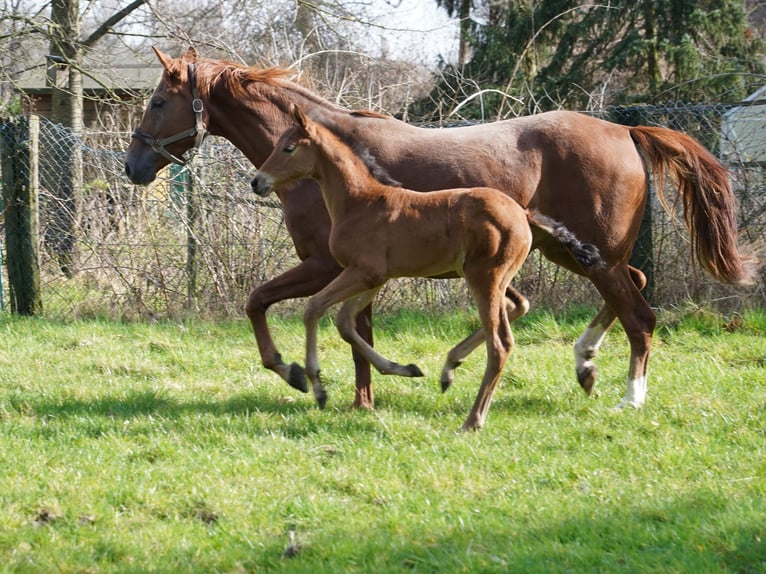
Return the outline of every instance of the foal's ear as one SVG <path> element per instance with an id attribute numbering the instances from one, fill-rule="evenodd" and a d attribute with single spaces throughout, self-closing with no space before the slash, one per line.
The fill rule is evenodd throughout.
<path id="1" fill-rule="evenodd" d="M 300 107 L 293 105 L 293 115 L 295 120 L 297 124 L 305 130 L 307 130 L 308 120 L 306 116 Z"/>

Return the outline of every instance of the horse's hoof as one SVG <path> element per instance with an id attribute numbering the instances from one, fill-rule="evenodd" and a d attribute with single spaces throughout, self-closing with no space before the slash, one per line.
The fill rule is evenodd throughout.
<path id="1" fill-rule="evenodd" d="M 289 368 L 288 384 L 292 387 L 304 393 L 308 393 L 308 384 L 304 369 L 296 363 L 292 363 Z"/>
<path id="2" fill-rule="evenodd" d="M 420 368 L 416 365 L 414 364 L 410 364 L 405 367 L 408 373 L 408 376 L 413 377 L 423 377 L 424 375 Z"/>
<path id="3" fill-rule="evenodd" d="M 321 392 L 316 395 L 316 399 L 318 407 L 320 410 L 324 410 L 325 407 L 327 402 L 327 395 L 326 393 L 323 389 Z"/>
<path id="4" fill-rule="evenodd" d="M 441 385 L 441 389 L 443 393 L 447 391 L 450 387 L 452 383 L 452 379 L 450 378 L 445 378 L 440 381 Z"/>
<path id="5" fill-rule="evenodd" d="M 577 373 L 578 382 L 587 395 L 591 395 L 596 382 L 597 374 L 597 367 L 594 365 L 580 369 Z"/>
<path id="6" fill-rule="evenodd" d="M 639 410 L 643 405 L 643 403 L 639 403 L 636 401 L 623 398 L 620 403 L 611 409 L 614 412 L 622 412 L 628 409 L 632 409 Z"/>

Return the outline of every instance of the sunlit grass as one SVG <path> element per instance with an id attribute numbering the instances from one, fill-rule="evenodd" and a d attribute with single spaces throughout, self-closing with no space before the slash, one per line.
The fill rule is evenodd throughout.
<path id="1" fill-rule="evenodd" d="M 610 332 L 599 356 L 601 398 L 588 398 L 580 391 L 573 373 L 572 345 L 591 315 L 578 311 L 563 318 L 540 312 L 523 319 L 515 329 L 517 344 L 481 433 L 457 433 L 473 401 L 484 366 L 484 352 L 478 351 L 458 371 L 454 387 L 442 395 L 437 378 L 447 349 L 478 325 L 469 312 L 434 318 L 410 312 L 376 319 L 376 347 L 394 360 L 419 363 L 427 376 L 413 380 L 375 375 L 376 411 L 352 411 L 353 371 L 349 352 L 328 319 L 320 331 L 320 360 L 330 399 L 325 412 L 262 367 L 247 322 L 129 324 L 97 321 L 67 322 L 0 316 L 0 572 L 258 572 L 428 572 L 701 571 L 763 572 L 766 568 L 766 323 L 763 311 L 728 317 L 694 310 L 661 315 L 652 355 L 649 402 L 641 411 L 613 412 L 624 390 L 629 347 L 619 327 Z M 303 330 L 299 319 L 273 319 L 274 336 L 286 360 L 302 360 Z"/>

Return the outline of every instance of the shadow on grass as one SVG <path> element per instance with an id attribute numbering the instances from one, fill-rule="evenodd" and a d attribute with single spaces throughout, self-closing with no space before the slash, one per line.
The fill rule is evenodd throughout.
<path id="1" fill-rule="evenodd" d="M 132 391 L 119 396 L 102 396 L 95 399 L 81 400 L 77 399 L 49 400 L 42 399 L 27 401 L 27 405 L 36 415 L 60 418 L 83 416 L 99 416 L 126 419 L 149 415 L 171 418 L 193 413 L 220 415 L 246 416 L 262 412 L 286 415 L 302 412 L 316 407 L 310 403 L 302 401 L 290 401 L 244 394 L 235 396 L 223 401 L 200 401 L 182 402 L 153 391 Z"/>
<path id="2" fill-rule="evenodd" d="M 336 532 L 327 535 L 306 533 L 314 542 L 291 559 L 284 556 L 284 546 L 276 542 L 266 546 L 257 567 L 267 564 L 276 571 L 322 571 L 322 565 L 329 563 L 342 570 L 352 566 L 360 571 L 391 572 L 633 572 L 704 572 L 719 571 L 755 574 L 766 571 L 766 524 L 763 512 L 741 514 L 742 505 L 748 506 L 745 495 L 740 499 L 724 498 L 715 492 L 700 492 L 659 505 L 646 501 L 620 506 L 616 502 L 606 510 L 602 508 L 539 526 L 539 516 L 504 517 L 501 510 L 492 510 L 480 518 L 455 516 L 447 520 L 414 520 L 412 528 L 400 523 L 382 528 L 371 528 L 351 540 L 339 541 Z M 446 521 L 446 532 L 429 530 L 429 523 L 434 528 L 444 528 Z"/>
<path id="3" fill-rule="evenodd" d="M 320 412 L 313 400 L 302 397 L 296 400 L 249 394 L 240 394 L 224 400 L 180 401 L 152 391 L 132 391 L 119 396 L 106 396 L 85 400 L 71 398 L 50 400 L 42 398 L 29 400 L 14 405 L 17 411 L 49 421 L 43 428 L 42 432 L 57 432 L 50 421 L 60 421 L 65 424 L 78 424 L 79 420 L 88 421 L 83 426 L 83 433 L 95 436 L 118 429 L 126 433 L 140 433 L 151 432 L 141 425 L 124 426 L 123 422 L 149 417 L 163 419 L 165 427 L 169 424 L 184 427 L 189 419 L 204 415 L 220 418 L 220 426 L 228 432 L 240 432 L 252 435 L 278 433 L 290 438 L 300 438 L 316 433 L 338 433 L 342 435 L 380 432 L 379 426 L 374 418 L 361 411 L 350 416 L 341 409 L 336 412 L 331 408 Z"/>

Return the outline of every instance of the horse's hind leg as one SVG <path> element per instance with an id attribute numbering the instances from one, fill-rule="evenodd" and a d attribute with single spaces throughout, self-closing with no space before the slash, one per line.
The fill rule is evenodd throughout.
<path id="1" fill-rule="evenodd" d="M 454 371 L 481 343 L 485 341 L 486 337 L 483 329 L 478 329 L 471 334 L 459 343 L 449 352 L 443 368 L 440 380 L 442 391 L 446 392 L 451 385 L 454 379 Z M 519 318 L 527 313 L 529 309 L 529 301 L 517 290 L 510 285 L 506 288 L 505 297 L 506 311 L 509 323 L 512 323 Z"/>
<path id="2" fill-rule="evenodd" d="M 607 305 L 604 305 L 575 343 L 574 350 L 577 377 L 579 383 L 585 392 L 590 396 L 596 383 L 597 377 L 597 368 L 594 360 L 608 330 L 613 324 L 618 315 Z M 638 290 L 642 290 L 646 283 L 646 279 L 643 273 L 636 268 L 628 267 L 631 279 Z"/>
<path id="3" fill-rule="evenodd" d="M 336 317 L 336 325 L 342 338 L 381 373 L 386 375 L 390 374 L 408 377 L 423 377 L 422 371 L 415 364 L 403 365 L 399 364 L 384 357 L 374 350 L 374 348 L 361 338 L 355 327 L 354 319 L 361 308 L 368 306 L 380 289 L 375 288 L 347 300 L 343 304 Z"/>
<path id="4" fill-rule="evenodd" d="M 651 341 L 657 318 L 639 291 L 638 277 L 635 271 L 625 266 L 604 270 L 595 270 L 589 275 L 603 297 L 606 303 L 619 319 L 629 340 L 631 352 L 627 385 L 625 395 L 619 404 L 619 408 L 630 406 L 638 408 L 642 406 L 646 400 L 648 363 Z"/>

